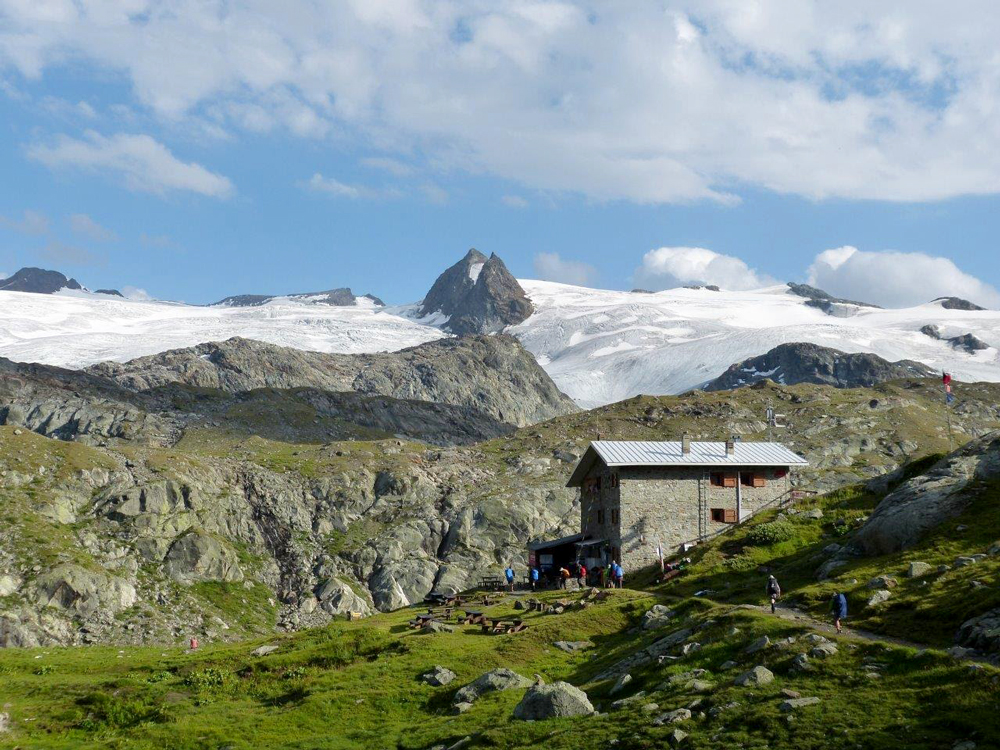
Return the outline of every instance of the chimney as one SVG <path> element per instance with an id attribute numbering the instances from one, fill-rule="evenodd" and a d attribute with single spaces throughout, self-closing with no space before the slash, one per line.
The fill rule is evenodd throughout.
<path id="1" fill-rule="evenodd" d="M 731 438 L 727 440 L 725 444 L 726 452 L 727 457 L 732 457 L 735 453 L 735 439 L 731 437 Z"/>
<path id="2" fill-rule="evenodd" d="M 690 435 L 686 432 L 681 435 L 681 446 L 682 454 L 686 455 L 690 454 L 691 450 L 691 444 Z"/>

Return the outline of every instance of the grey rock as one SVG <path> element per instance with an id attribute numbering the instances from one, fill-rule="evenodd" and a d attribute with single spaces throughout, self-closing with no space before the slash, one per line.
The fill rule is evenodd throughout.
<path id="1" fill-rule="evenodd" d="M 657 629 L 668 625 L 675 615 L 674 611 L 660 604 L 654 606 L 642 616 L 642 628 L 645 630 Z"/>
<path id="2" fill-rule="evenodd" d="M 820 699 L 817 697 L 802 697 L 800 698 L 792 698 L 784 700 L 779 705 L 779 709 L 783 712 L 791 712 L 798 709 L 820 703 Z"/>
<path id="3" fill-rule="evenodd" d="M 280 646 L 275 644 L 265 644 L 251 651 L 252 656 L 260 657 L 268 655 L 280 649 Z"/>
<path id="4" fill-rule="evenodd" d="M 241 294 L 227 297 L 213 304 L 217 306 L 232 307 L 257 307 L 277 299 L 290 299 L 310 304 L 319 304 L 342 307 L 348 307 L 359 306 L 359 299 L 365 299 L 377 306 L 384 307 L 382 300 L 370 294 L 366 294 L 359 298 L 354 294 L 350 288 L 339 288 L 318 292 L 295 293 L 284 295 Z"/>
<path id="5" fill-rule="evenodd" d="M 867 601 L 867 607 L 877 607 L 888 601 L 891 597 L 891 591 L 883 589 L 874 592 L 874 593 Z"/>
<path id="6" fill-rule="evenodd" d="M 473 708 L 473 703 L 469 702 L 459 702 L 452 705 L 452 714 L 457 715 L 462 714 Z"/>
<path id="7" fill-rule="evenodd" d="M 827 642 L 825 643 L 821 643 L 815 646 L 809 651 L 809 655 L 814 658 L 825 658 L 837 654 L 838 650 L 837 646 L 831 642 Z"/>
<path id="8" fill-rule="evenodd" d="M 960 627 L 955 638 L 957 644 L 962 647 L 979 651 L 986 654 L 993 654 L 1000 653 L 1000 608 L 994 608 L 978 616 L 965 621 Z"/>
<path id="9" fill-rule="evenodd" d="M 872 589 L 890 589 L 895 587 L 898 585 L 898 581 L 893 577 L 885 575 L 880 575 L 870 580 L 866 585 L 867 588 Z"/>
<path id="10" fill-rule="evenodd" d="M 691 718 L 692 714 L 690 710 L 686 708 L 679 708 L 660 715 L 654 719 L 652 723 L 656 726 L 661 726 L 665 725 L 681 723 Z"/>
<path id="11" fill-rule="evenodd" d="M 587 696 L 582 690 L 565 682 L 559 681 L 550 684 L 538 685 L 529 688 L 514 710 L 513 715 L 516 720 L 542 720 L 551 718 L 589 715 L 594 713 L 594 709 Z"/>
<path id="12" fill-rule="evenodd" d="M 673 728 L 666 736 L 667 742 L 673 747 L 679 747 L 687 738 L 689 734 L 678 728 Z"/>
<path id="13" fill-rule="evenodd" d="M 626 673 L 619 676 L 609 691 L 609 695 L 613 695 L 620 692 L 632 682 L 632 678 L 630 674 Z"/>
<path id="14" fill-rule="evenodd" d="M 243 581 L 243 573 L 239 566 L 236 553 L 228 544 L 217 538 L 197 530 L 191 530 L 172 543 L 164 560 L 164 570 L 169 577 L 181 583 L 189 584 L 201 581 Z"/>
<path id="15" fill-rule="evenodd" d="M 734 682 L 738 686 L 760 686 L 768 684 L 774 680 L 774 676 L 772 672 L 762 665 L 758 665 L 736 677 Z"/>
<path id="16" fill-rule="evenodd" d="M 589 649 L 594 647 L 594 643 L 590 641 L 557 641 L 552 644 L 557 648 L 568 653 L 573 653 L 584 650 Z"/>
<path id="17" fill-rule="evenodd" d="M 437 665 L 429 671 L 421 676 L 422 680 L 431 686 L 438 687 L 446 686 L 456 679 L 457 675 L 451 670 L 439 665 Z"/>
<path id="18" fill-rule="evenodd" d="M 982 311 L 986 309 L 965 299 L 951 296 L 937 298 L 931 301 L 939 303 L 942 308 L 947 309 L 969 311 Z"/>
<path id="19" fill-rule="evenodd" d="M 458 629 L 453 625 L 436 620 L 430 620 L 423 625 L 420 629 L 422 633 L 454 633 Z"/>
<path id="20" fill-rule="evenodd" d="M 933 566 L 925 562 L 914 561 L 909 564 L 907 572 L 907 576 L 913 578 L 921 577 L 926 575 L 934 570 Z"/>
<path id="21" fill-rule="evenodd" d="M 752 654 L 761 651 L 770 647 L 771 641 L 767 635 L 764 635 L 754 641 L 746 647 L 743 651 L 744 654 Z"/>
<path id="22" fill-rule="evenodd" d="M 799 672 L 806 672 L 810 671 L 814 668 L 810 662 L 808 655 L 803 653 L 796 656 L 793 660 L 791 666 L 791 670 Z"/>
<path id="23" fill-rule="evenodd" d="M 802 516 L 810 519 L 817 520 L 823 518 L 823 512 L 820 508 L 816 508 L 806 511 Z"/>
<path id="24" fill-rule="evenodd" d="M 613 701 L 611 705 L 612 709 L 618 711 L 631 705 L 639 703 L 645 700 L 646 696 L 646 691 L 640 691 L 631 696 Z"/>
<path id="25" fill-rule="evenodd" d="M 472 703 L 484 694 L 491 692 L 522 688 L 526 688 L 532 684 L 530 680 L 506 668 L 498 668 L 485 673 L 472 682 L 458 690 L 452 703 L 456 704 L 465 702 Z"/>

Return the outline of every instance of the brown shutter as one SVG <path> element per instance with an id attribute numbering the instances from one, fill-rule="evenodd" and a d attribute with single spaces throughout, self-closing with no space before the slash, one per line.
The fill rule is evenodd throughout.
<path id="1" fill-rule="evenodd" d="M 724 512 L 724 519 L 723 519 L 725 523 L 737 523 L 736 511 L 731 509 L 726 509 Z"/>
<path id="2" fill-rule="evenodd" d="M 753 487 L 758 488 L 765 487 L 766 483 L 764 476 L 755 474 L 753 478 Z"/>
<path id="3" fill-rule="evenodd" d="M 733 474 L 727 474 L 724 478 L 724 482 L 723 486 L 727 488 L 736 488 L 736 476 Z"/>

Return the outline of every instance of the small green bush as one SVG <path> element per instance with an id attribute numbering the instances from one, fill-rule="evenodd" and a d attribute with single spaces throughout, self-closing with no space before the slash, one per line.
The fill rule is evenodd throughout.
<path id="1" fill-rule="evenodd" d="M 749 544 L 753 546 L 768 546 L 789 540 L 795 535 L 795 531 L 793 527 L 790 523 L 783 521 L 776 521 L 762 524 L 750 528 L 746 535 L 746 539 Z"/>
<path id="2" fill-rule="evenodd" d="M 150 699 L 128 699 L 101 692 L 94 692 L 80 700 L 80 704 L 88 709 L 86 717 L 80 722 L 79 727 L 87 731 L 99 731 L 106 728 L 117 729 L 126 729 L 149 723 L 160 723 L 168 721 L 169 717 L 164 707 L 155 703 Z"/>
<path id="3" fill-rule="evenodd" d="M 737 572 L 748 572 L 755 569 L 758 564 L 750 555 L 742 554 L 726 559 L 724 565 L 730 570 Z"/>

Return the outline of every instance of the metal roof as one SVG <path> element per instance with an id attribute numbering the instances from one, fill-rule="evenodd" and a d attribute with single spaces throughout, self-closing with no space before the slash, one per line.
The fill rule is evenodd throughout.
<path id="1" fill-rule="evenodd" d="M 579 533 L 553 540 L 532 542 L 527 545 L 529 550 L 536 551 L 553 547 L 581 541 L 583 538 L 583 533 Z"/>
<path id="2" fill-rule="evenodd" d="M 607 466 L 676 466 L 680 467 L 743 466 L 807 466 L 809 462 L 780 443 L 766 442 L 736 441 L 733 455 L 727 455 L 725 442 L 690 441 L 690 453 L 682 454 L 681 441 L 593 441 L 581 460 L 566 486 L 579 486 L 596 458 L 600 458 Z"/>

